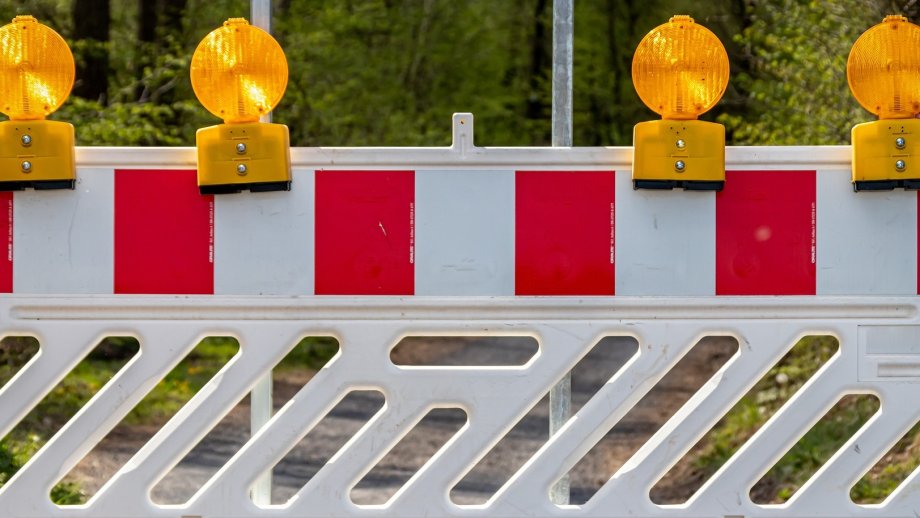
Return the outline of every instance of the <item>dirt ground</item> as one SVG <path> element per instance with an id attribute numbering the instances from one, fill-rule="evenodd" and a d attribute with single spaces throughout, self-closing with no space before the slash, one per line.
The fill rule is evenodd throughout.
<path id="1" fill-rule="evenodd" d="M 737 344 L 729 338 L 707 338 L 696 345 L 672 371 L 615 426 L 571 472 L 572 503 L 583 503 L 736 351 Z M 350 394 L 274 468 L 272 503 L 283 504 L 301 488 L 325 463 L 383 405 L 383 396 L 370 390 Z M 352 490 L 351 498 L 358 504 L 385 503 L 463 424 L 467 417 L 459 410 L 444 409 L 433 411 Z M 484 503 L 548 440 L 548 398 L 544 397 L 453 490 L 450 497 L 458 504 Z M 155 487 L 152 496 L 157 503 L 178 504 L 187 501 L 249 438 L 249 401 L 243 401 Z M 500 343 L 484 338 L 440 339 L 415 339 L 400 346 L 393 355 L 395 363 L 456 365 L 483 364 L 522 364 L 532 355 L 536 344 L 527 338 L 506 338 Z M 93 494 L 156 432 L 156 427 L 119 427 L 92 451 L 67 478 L 80 483 L 89 496 Z M 630 338 L 614 338 L 601 341 L 573 371 L 573 413 L 579 409 L 634 353 L 637 345 Z M 685 462 L 667 479 L 674 481 L 653 491 L 655 501 L 683 501 L 691 494 L 694 474 Z M 287 372 L 275 378 L 274 405 L 279 408 L 309 380 L 309 372 Z"/>

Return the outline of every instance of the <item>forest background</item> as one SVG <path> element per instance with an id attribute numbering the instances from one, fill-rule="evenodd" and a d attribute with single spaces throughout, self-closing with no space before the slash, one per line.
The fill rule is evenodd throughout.
<path id="1" fill-rule="evenodd" d="M 291 72 L 287 93 L 274 113 L 275 121 L 290 125 L 293 146 L 449 146 L 451 113 L 472 112 L 477 118 L 477 144 L 487 146 L 549 145 L 551 128 L 552 0 L 278 0 L 274 2 L 273 31 L 286 53 Z M 846 85 L 845 64 L 850 47 L 860 33 L 890 13 L 901 13 L 915 21 L 920 15 L 918 0 L 708 0 L 575 0 L 574 145 L 630 145 L 633 124 L 658 117 L 642 105 L 631 83 L 631 58 L 637 43 L 647 32 L 674 14 L 688 14 L 715 32 L 727 47 L 731 63 L 731 81 L 725 97 L 704 119 L 725 123 L 729 145 L 847 144 L 851 125 L 874 117 L 857 105 Z M 229 17 L 249 17 L 248 0 L 0 0 L 0 21 L 28 12 L 60 32 L 73 48 L 78 68 L 73 95 L 53 117 L 76 125 L 78 145 L 168 146 L 193 145 L 195 129 L 219 122 L 195 100 L 188 76 L 189 60 L 199 40 Z"/>

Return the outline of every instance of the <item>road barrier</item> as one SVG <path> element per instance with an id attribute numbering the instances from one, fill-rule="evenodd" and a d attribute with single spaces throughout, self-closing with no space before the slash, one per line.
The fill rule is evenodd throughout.
<path id="1" fill-rule="evenodd" d="M 450 148 L 292 149 L 293 191 L 202 196 L 197 191 L 194 149 L 78 148 L 75 191 L 20 191 L 0 197 L 0 240 L 8 245 L 0 263 L 0 314 L 0 336 L 34 336 L 42 349 L 0 392 L 0 427 L 5 435 L 105 336 L 136 336 L 141 351 L 0 490 L 0 508 L 9 516 L 432 516 L 915 516 L 920 506 L 917 470 L 881 505 L 853 504 L 848 491 L 920 417 L 916 396 L 920 374 L 920 315 L 918 311 L 918 193 L 851 191 L 848 147 L 729 147 L 723 192 L 633 191 L 629 148 L 475 148 L 471 115 L 458 114 Z M 834 336 L 840 349 L 685 505 L 655 505 L 648 491 L 801 337 L 816 334 Z M 47 494 L 204 336 L 236 336 L 241 351 L 84 506 L 56 506 Z M 584 505 L 556 506 L 548 490 L 704 336 L 735 336 L 739 351 Z M 149 490 L 305 336 L 334 336 L 342 346 L 338 355 L 260 429 L 185 505 L 154 505 Z M 609 336 L 635 337 L 639 351 L 484 505 L 453 504 L 448 492 L 601 338 Z M 387 403 L 287 504 L 271 506 L 253 495 L 253 485 L 352 390 L 380 390 Z M 871 394 L 882 402 L 879 411 L 784 505 L 756 505 L 748 490 L 828 410 L 847 394 Z M 356 505 L 349 490 L 432 408 L 458 408 L 467 415 L 467 423 L 385 505 Z M 399 367 L 390 361 L 390 350 L 404 336 L 533 336 L 540 351 L 522 367 Z"/>

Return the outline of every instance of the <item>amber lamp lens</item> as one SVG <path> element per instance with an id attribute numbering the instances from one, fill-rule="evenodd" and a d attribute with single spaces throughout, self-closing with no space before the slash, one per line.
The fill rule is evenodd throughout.
<path id="1" fill-rule="evenodd" d="M 853 95 L 865 109 L 884 119 L 913 117 L 920 113 L 920 26 L 910 23 L 904 16 L 887 16 L 881 23 L 870 28 L 859 37 L 851 49 L 847 63 L 847 79 Z"/>
<path id="2" fill-rule="evenodd" d="M 261 116 L 269 113 L 281 99 L 286 88 L 288 77 L 288 66 L 283 50 L 274 38 L 266 32 L 249 24 L 244 18 L 229 19 L 222 27 L 208 34 L 199 44 L 192 58 L 190 74 L 194 92 L 205 108 L 228 123 L 257 122 Z"/>
<path id="3" fill-rule="evenodd" d="M 33 16 L 17 16 L 12 22 L 0 28 L 0 107 L 2 112 L 13 120 L 39 120 L 54 112 L 66 101 L 74 82 L 75 72 L 74 60 L 68 45 L 60 35 L 52 29 L 40 23 Z"/>
<path id="4" fill-rule="evenodd" d="M 674 16 L 666 23 L 655 28 L 642 39 L 635 52 L 632 64 L 632 77 L 634 85 L 643 103 L 665 119 L 694 119 L 714 106 L 724 94 L 729 78 L 729 63 L 727 53 L 720 41 L 711 31 L 697 24 L 688 16 Z"/>

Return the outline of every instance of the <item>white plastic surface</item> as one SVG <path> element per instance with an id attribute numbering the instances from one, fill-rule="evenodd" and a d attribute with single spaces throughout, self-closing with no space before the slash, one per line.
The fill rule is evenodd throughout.
<path id="1" fill-rule="evenodd" d="M 11 296 L 0 299 L 0 335 L 36 335 L 42 352 L 0 391 L 0 433 L 6 433 L 101 337 L 115 329 L 137 335 L 142 351 L 0 491 L 0 507 L 8 517 L 268 516 L 714 516 L 913 517 L 920 504 L 916 471 L 884 504 L 862 507 L 849 501 L 849 489 L 920 416 L 916 400 L 920 377 L 859 376 L 872 365 L 864 341 L 887 336 L 914 337 L 916 331 L 892 335 L 892 326 L 920 326 L 920 308 L 915 298 L 760 298 L 462 298 L 119 297 Z M 85 506 L 59 509 L 47 499 L 50 487 L 79 461 L 205 333 L 226 332 L 238 337 L 242 351 Z M 648 490 L 796 341 L 805 334 L 831 334 L 840 340 L 840 350 L 686 505 L 661 507 L 648 500 Z M 323 369 L 202 488 L 186 506 L 160 507 L 150 502 L 147 491 L 201 439 L 303 335 L 336 335 L 342 353 Z M 549 502 L 548 487 L 575 464 L 701 337 L 708 335 L 732 335 L 742 344 L 739 351 L 586 505 L 559 508 Z M 611 380 L 483 506 L 456 506 L 447 497 L 449 489 L 604 335 L 630 335 L 639 339 L 639 354 Z M 265 509 L 251 503 L 249 489 L 258 475 L 281 458 L 351 388 L 378 389 L 387 397 L 384 409 L 284 507 Z M 787 504 L 758 507 L 747 498 L 748 489 L 841 395 L 871 393 L 881 399 L 881 410 Z M 469 423 L 384 506 L 357 506 L 348 499 L 349 490 L 431 407 L 458 406 L 469 414 Z M 524 367 L 457 368 L 447 367 L 398 368 L 389 361 L 389 351 L 402 336 L 409 335 L 533 335 L 540 343 L 539 355 Z M 917 360 L 914 345 L 892 349 Z M 870 343 L 868 352 L 890 351 Z"/>

